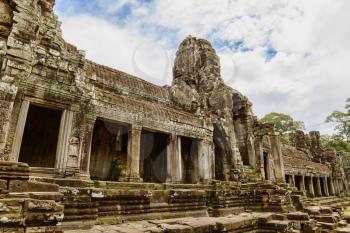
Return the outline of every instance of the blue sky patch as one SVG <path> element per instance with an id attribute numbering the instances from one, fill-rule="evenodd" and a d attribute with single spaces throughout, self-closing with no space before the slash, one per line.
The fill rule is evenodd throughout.
<path id="1" fill-rule="evenodd" d="M 278 51 L 274 48 L 270 46 L 268 46 L 266 51 L 265 54 L 266 61 L 270 61 L 271 60 L 277 55 Z"/>
<path id="2" fill-rule="evenodd" d="M 218 38 L 214 38 L 213 41 L 213 46 L 219 50 L 219 51 L 228 48 L 234 52 L 248 52 L 253 50 L 254 49 L 245 46 L 244 41 L 243 39 L 237 40 L 223 40 Z"/>

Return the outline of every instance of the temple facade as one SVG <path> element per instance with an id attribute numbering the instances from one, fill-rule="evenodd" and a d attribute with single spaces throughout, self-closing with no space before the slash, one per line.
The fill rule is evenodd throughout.
<path id="1" fill-rule="evenodd" d="M 52 11 L 54 0 L 0 0 L 0 177 L 0 203 L 12 203 L 13 198 L 23 198 L 10 221 L 0 220 L 0 225 L 13 229 L 21 229 L 25 232 L 59 232 L 58 221 L 65 230 L 102 224 L 116 224 L 126 221 L 161 219 L 180 217 L 216 217 L 242 213 L 248 209 L 284 213 L 295 209 L 289 195 L 307 198 L 336 196 L 345 197 L 348 192 L 348 183 L 338 155 L 335 151 L 326 150 L 320 146 L 319 133 L 311 132 L 309 136 L 300 131 L 291 136 L 292 146 L 282 145 L 273 124 L 261 124 L 252 111 L 252 104 L 244 95 L 225 84 L 221 75 L 220 60 L 211 44 L 206 40 L 188 36 L 179 46 L 173 68 L 173 80 L 170 86 L 157 86 L 140 78 L 86 59 L 84 51 L 66 42 L 62 37 L 60 21 Z M 275 222 L 272 216 L 251 215 L 252 222 L 247 225 L 237 225 L 230 231 L 215 231 L 222 232 L 246 232 L 250 229 L 269 229 L 273 232 L 281 232 L 278 227 L 293 229 L 293 223 L 256 223 L 255 219 L 265 218 Z M 26 222 L 28 211 L 21 212 L 29 206 L 23 203 L 34 200 L 38 202 L 32 212 L 41 214 L 30 224 Z M 52 216 L 44 222 L 45 213 L 48 208 Z M 313 221 L 302 222 L 311 229 Z M 43 207 L 40 201 L 46 201 L 50 207 Z M 293 217 L 304 221 L 305 215 Z M 341 205 L 348 202 L 339 198 Z M 55 231 L 50 231 L 48 226 L 54 226 Z M 303 199 L 299 198 L 298 202 L 302 207 Z"/>
<path id="2" fill-rule="evenodd" d="M 322 148 L 320 141 L 320 133 L 314 131 L 305 135 L 303 131 L 298 131 L 291 135 L 292 146 L 283 146 L 283 151 L 285 166 L 286 182 L 300 191 L 305 192 L 307 196 L 312 197 L 328 196 L 341 195 L 348 192 L 349 189 L 344 167 L 342 165 L 342 158 L 335 150 Z"/>
<path id="3" fill-rule="evenodd" d="M 161 183 L 204 183 L 211 180 L 238 181 L 245 178 L 243 169 L 245 165 L 262 173 L 267 180 L 283 182 L 284 178 L 281 147 L 278 137 L 272 127 L 259 124 L 251 109 L 252 104 L 240 93 L 224 84 L 220 71 L 220 61 L 214 49 L 208 41 L 191 37 L 186 38 L 179 47 L 174 65 L 172 85 L 161 87 L 120 71 L 87 60 L 83 52 L 63 40 L 57 18 L 51 11 L 52 2 L 39 1 L 37 5 L 3 1 L 4 28 L 2 38 L 2 70 L 1 141 L 0 148 L 2 160 L 27 163 L 31 168 L 32 176 L 57 177 L 72 177 L 89 180 L 150 182 Z M 267 137 L 270 150 L 264 154 L 263 147 L 263 137 Z"/>

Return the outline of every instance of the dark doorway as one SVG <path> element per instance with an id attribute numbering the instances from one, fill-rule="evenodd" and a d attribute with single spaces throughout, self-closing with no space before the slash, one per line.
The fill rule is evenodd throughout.
<path id="1" fill-rule="evenodd" d="M 298 190 L 301 191 L 301 181 L 302 177 L 300 176 L 295 176 L 295 184 Z"/>
<path id="2" fill-rule="evenodd" d="M 30 104 L 29 108 L 24 131 L 19 157 L 19 161 L 29 164 L 29 166 L 34 167 L 41 167 L 54 168 L 55 166 L 56 154 L 59 132 L 62 111 L 38 106 Z"/>
<path id="3" fill-rule="evenodd" d="M 285 175 L 285 180 L 288 185 L 290 183 L 289 179 L 289 175 Z"/>
<path id="4" fill-rule="evenodd" d="M 269 180 L 270 176 L 269 178 L 269 163 L 268 154 L 264 152 L 263 154 L 264 164 L 264 174 L 265 180 Z"/>
<path id="5" fill-rule="evenodd" d="M 162 183 L 166 182 L 167 174 L 167 151 L 169 140 L 169 135 L 162 133 L 156 132 L 152 132 L 143 130 L 141 136 L 140 166 L 140 174 L 144 182 Z"/>
<path id="6" fill-rule="evenodd" d="M 128 139 L 129 126 L 127 125 L 113 122 L 102 119 L 97 119 L 94 126 L 91 146 L 90 169 L 90 173 L 91 179 L 98 180 L 117 181 L 125 175 L 127 159 Z"/>
<path id="7" fill-rule="evenodd" d="M 182 170 L 182 175 L 184 183 L 196 183 L 199 181 L 198 174 L 198 141 L 194 139 L 185 137 L 181 137 L 181 146 Z"/>

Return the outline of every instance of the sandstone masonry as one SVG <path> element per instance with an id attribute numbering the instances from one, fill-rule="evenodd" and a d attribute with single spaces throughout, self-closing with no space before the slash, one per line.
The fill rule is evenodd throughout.
<path id="1" fill-rule="evenodd" d="M 63 40 L 60 23 L 52 10 L 55 0 L 0 0 L 0 232 L 67 232 L 88 231 L 125 232 L 132 227 L 137 232 L 328 232 L 338 229 L 338 232 L 346 232 L 347 223 L 341 220 L 342 207 L 347 206 L 348 182 L 339 155 L 334 151 L 321 148 L 318 131 L 306 135 L 302 132 L 291 135 L 293 146 L 283 146 L 272 124 L 261 124 L 252 111 L 252 103 L 243 95 L 225 84 L 221 76 L 220 60 L 211 44 L 206 40 L 189 36 L 180 45 L 176 55 L 171 86 L 158 86 L 126 73 L 86 60 L 84 52 Z M 116 225 L 109 230 L 102 227 Z M 131 226 L 127 224 L 138 221 Z"/>

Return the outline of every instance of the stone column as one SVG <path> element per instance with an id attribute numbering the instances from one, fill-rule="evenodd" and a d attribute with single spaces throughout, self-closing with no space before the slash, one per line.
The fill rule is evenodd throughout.
<path id="1" fill-rule="evenodd" d="M 323 177 L 322 180 L 323 178 L 323 185 L 324 189 L 323 187 L 325 194 L 325 196 L 329 196 L 329 192 L 327 182 L 327 177 Z"/>
<path id="2" fill-rule="evenodd" d="M 337 181 L 339 189 L 340 194 L 343 194 L 343 185 L 341 181 L 341 180 L 338 179 Z"/>
<path id="3" fill-rule="evenodd" d="M 278 182 L 285 182 L 285 176 L 283 158 L 281 148 L 281 144 L 280 142 L 279 135 L 275 133 L 269 135 L 270 139 L 272 156 L 274 161 L 274 169 L 277 183 Z"/>
<path id="4" fill-rule="evenodd" d="M 293 187 L 293 183 L 292 179 L 293 179 L 292 175 L 287 175 L 288 177 L 288 183 L 289 183 L 291 187 Z"/>
<path id="5" fill-rule="evenodd" d="M 23 100 L 22 104 L 21 105 L 20 111 L 17 122 L 16 127 L 16 129 L 13 141 L 10 159 L 10 161 L 14 162 L 18 162 L 20 152 L 23 136 L 24 131 L 27 117 L 28 112 L 30 103 L 28 100 Z"/>
<path id="6" fill-rule="evenodd" d="M 91 147 L 93 132 L 94 125 L 96 120 L 96 118 L 92 117 L 91 118 L 87 118 L 86 121 L 81 129 L 81 134 L 80 132 L 81 137 L 81 141 L 80 162 L 80 177 L 83 179 L 90 179 L 90 165 Z"/>
<path id="7" fill-rule="evenodd" d="M 335 178 L 333 178 L 332 181 L 335 193 L 336 196 L 339 195 L 339 189 Z"/>
<path id="8" fill-rule="evenodd" d="M 249 136 L 247 141 L 247 145 L 249 160 L 249 165 L 253 168 L 255 169 L 256 167 L 256 157 L 254 143 L 254 138 L 251 136 Z"/>
<path id="9" fill-rule="evenodd" d="M 311 177 L 307 177 L 305 178 L 309 179 L 308 185 L 308 189 L 310 197 L 315 197 L 315 193 L 313 183 L 313 177 L 309 176 Z"/>
<path id="10" fill-rule="evenodd" d="M 300 187 L 300 191 L 306 192 L 304 191 L 306 191 L 305 186 L 305 177 L 303 176 L 301 176 Z"/>
<path id="11" fill-rule="evenodd" d="M 170 134 L 169 136 L 167 148 L 167 154 L 166 152 L 167 160 L 166 158 L 167 164 L 167 168 L 166 183 L 170 183 L 172 180 L 172 161 L 173 155 L 172 153 L 174 149 L 173 140 L 174 135 Z"/>
<path id="12" fill-rule="evenodd" d="M 265 176 L 264 161 L 263 146 L 262 141 L 262 137 L 260 136 L 256 136 L 255 141 L 255 152 L 257 163 L 259 166 L 258 170 L 259 169 L 261 176 L 262 174 L 263 179 L 268 176 Z"/>
<path id="13" fill-rule="evenodd" d="M 132 125 L 132 129 L 129 132 L 128 148 L 127 163 L 127 180 L 129 181 L 136 182 L 141 181 L 140 176 L 140 153 L 141 135 L 142 127 L 134 125 Z"/>
<path id="14" fill-rule="evenodd" d="M 60 176 L 64 176 L 67 162 L 69 146 L 69 141 L 71 133 L 72 127 L 73 112 L 68 110 L 65 110 L 62 115 L 61 120 L 58 139 L 56 154 L 56 160 L 55 167 L 57 170 Z"/>
<path id="15" fill-rule="evenodd" d="M 204 140 L 206 139 L 199 141 L 198 148 L 198 161 L 199 173 L 199 177 L 202 182 L 206 182 L 210 181 L 213 177 L 212 164 L 212 151 L 213 153 L 212 146 L 210 140 Z"/>
<path id="16" fill-rule="evenodd" d="M 332 181 L 332 177 L 330 177 L 327 179 L 329 194 L 333 196 L 335 195 L 335 193 L 334 186 Z"/>
<path id="17" fill-rule="evenodd" d="M 342 180 L 344 187 L 344 191 L 347 196 L 349 193 L 349 186 L 347 180 L 343 181 L 345 180 Z"/>
<path id="18" fill-rule="evenodd" d="M 295 175 L 291 175 L 291 183 L 292 187 L 296 187 L 295 179 Z"/>
<path id="19" fill-rule="evenodd" d="M 5 146 L 7 142 L 10 125 L 10 122 L 14 104 L 18 89 L 18 88 L 10 83 L 13 81 L 13 77 L 10 77 L 5 75 L 2 77 L 0 77 L 0 160 L 9 160 L 8 156 L 9 155 L 5 156 Z M 11 80 L 8 83 L 7 80 Z"/>
<path id="20" fill-rule="evenodd" d="M 341 194 L 341 188 L 339 184 L 338 179 L 336 179 L 335 182 L 338 190 L 338 194 Z"/>
<path id="21" fill-rule="evenodd" d="M 170 177 L 168 177 L 168 180 L 173 183 L 181 183 L 182 179 L 182 168 L 181 147 L 181 137 L 178 136 L 174 134 L 173 133 L 170 137 L 169 147 L 168 154 L 168 161 L 170 161 L 168 164 L 168 172 L 170 175 Z"/>
<path id="22" fill-rule="evenodd" d="M 321 186 L 320 177 L 315 178 L 317 179 L 316 186 L 316 190 L 317 196 L 323 196 Z"/>

